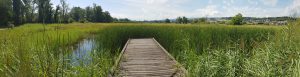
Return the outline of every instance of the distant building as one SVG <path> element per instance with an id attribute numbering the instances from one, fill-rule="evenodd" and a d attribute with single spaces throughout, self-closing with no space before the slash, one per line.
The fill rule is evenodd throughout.
<path id="1" fill-rule="evenodd" d="M 284 25 L 288 25 L 288 21 L 275 21 L 271 23 L 273 24 L 271 25 L 283 26 Z"/>

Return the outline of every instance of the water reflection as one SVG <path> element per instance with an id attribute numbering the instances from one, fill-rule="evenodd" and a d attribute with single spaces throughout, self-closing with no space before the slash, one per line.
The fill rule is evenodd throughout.
<path id="1" fill-rule="evenodd" d="M 76 66 L 81 65 L 85 65 L 91 62 L 92 61 L 92 57 L 91 55 L 93 51 L 94 51 L 96 46 L 95 45 L 95 40 L 91 38 L 87 39 L 85 39 L 77 44 L 77 46 L 76 46 L 77 48 L 75 48 L 70 56 L 69 56 L 71 60 L 72 65 Z"/>

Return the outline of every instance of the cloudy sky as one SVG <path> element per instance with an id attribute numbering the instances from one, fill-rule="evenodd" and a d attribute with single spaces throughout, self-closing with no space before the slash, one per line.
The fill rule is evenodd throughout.
<path id="1" fill-rule="evenodd" d="M 300 0 L 66 0 L 70 7 L 78 6 L 81 7 L 91 6 L 94 3 L 101 5 L 103 9 L 110 12 L 113 17 L 122 18 L 129 18 L 135 20 L 156 20 L 168 18 L 175 18 L 179 16 L 194 17 L 224 17 L 233 16 L 238 13 L 242 13 L 244 16 L 251 17 L 265 17 L 286 16 L 290 16 L 292 12 L 296 12 L 300 13 Z M 52 3 L 55 5 L 59 4 L 59 0 L 52 0 Z"/>

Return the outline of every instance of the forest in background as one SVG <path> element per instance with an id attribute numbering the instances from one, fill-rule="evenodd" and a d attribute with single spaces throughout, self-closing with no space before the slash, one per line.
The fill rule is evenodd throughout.
<path id="1" fill-rule="evenodd" d="M 17 25 L 15 26 L 21 25 L 25 23 L 70 23 L 75 21 L 76 22 L 83 22 L 81 23 L 88 22 L 112 22 L 113 18 L 108 11 L 104 11 L 101 7 L 100 5 L 94 4 L 85 8 L 77 7 L 69 7 L 65 0 L 60 0 L 60 4 L 55 7 L 53 7 L 53 5 L 50 0 L 1 0 L 0 3 L 0 27 L 9 27 L 9 25 Z"/>

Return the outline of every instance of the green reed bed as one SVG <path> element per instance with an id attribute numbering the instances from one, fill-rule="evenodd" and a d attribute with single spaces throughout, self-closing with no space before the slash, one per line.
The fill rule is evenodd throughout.
<path id="1" fill-rule="evenodd" d="M 292 39 L 286 39 L 289 36 L 284 30 L 285 27 L 259 26 L 216 26 L 206 25 L 202 26 L 196 25 L 181 25 L 159 24 L 127 24 L 129 25 L 113 26 L 108 27 L 101 31 L 103 38 L 101 39 L 110 39 L 106 41 L 105 46 L 114 47 L 110 49 L 120 48 L 125 43 L 128 38 L 142 38 L 153 37 L 157 39 L 180 63 L 182 63 L 189 72 L 190 76 L 194 77 L 211 76 L 279 76 L 295 76 L 294 71 L 300 68 L 296 66 L 299 59 L 297 50 L 290 50 L 291 47 L 297 47 L 290 44 L 284 44 Z M 280 42 L 276 42 L 280 39 L 284 39 Z"/>
<path id="2" fill-rule="evenodd" d="M 63 58 L 62 54 L 63 55 L 70 51 L 69 46 L 73 45 L 78 41 L 91 33 L 96 31 L 97 26 L 89 28 L 76 27 L 77 24 L 68 24 L 70 25 L 62 24 L 53 24 L 49 25 L 33 24 L 27 24 L 20 27 L 8 30 L 2 31 L 0 41 L 0 50 L 1 54 L 0 59 L 1 63 L 0 64 L 0 76 L 26 77 L 37 76 L 60 76 L 67 75 L 72 70 L 69 66 L 68 60 Z M 71 73 L 68 75 L 72 75 Z"/>
<path id="3" fill-rule="evenodd" d="M 150 38 L 154 37 L 165 48 L 188 70 L 190 77 L 222 76 L 227 76 L 231 77 L 236 76 L 299 76 L 299 71 L 300 67 L 298 43 L 293 40 L 299 37 L 293 37 L 293 39 L 289 37 L 294 35 L 296 31 L 289 30 L 294 28 L 287 27 L 261 26 L 231 26 L 208 24 L 193 25 L 193 24 L 184 25 L 180 24 L 153 24 L 131 23 L 96 24 L 92 23 L 81 24 L 76 23 L 74 24 L 55 24 L 49 25 L 33 24 L 29 24 L 10 30 L 0 31 L 0 50 L 1 54 L 0 59 L 0 76 L 46 76 L 91 77 L 106 77 L 124 45 L 129 38 Z M 68 58 L 68 54 L 73 50 L 69 49 L 80 40 L 92 36 L 96 43 L 96 48 L 91 53 L 89 57 L 93 60 L 88 64 L 82 64 L 78 66 L 72 65 L 72 61 Z"/>

